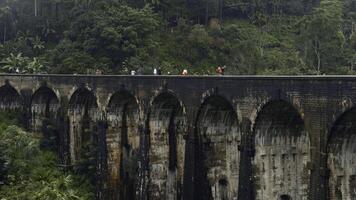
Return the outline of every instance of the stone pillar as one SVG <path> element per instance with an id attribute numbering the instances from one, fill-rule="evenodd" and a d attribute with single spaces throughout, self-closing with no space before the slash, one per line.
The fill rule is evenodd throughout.
<path id="1" fill-rule="evenodd" d="M 107 157 L 106 138 L 107 124 L 104 120 L 100 120 L 96 123 L 96 127 L 94 128 L 96 139 L 97 150 L 96 167 L 96 199 L 99 200 L 106 200 L 108 199 L 107 186 Z"/>
<path id="2" fill-rule="evenodd" d="M 326 154 L 326 149 L 327 127 L 327 123 L 326 102 L 319 99 L 307 99 L 305 100 L 309 104 L 306 106 L 304 116 L 305 128 L 308 133 L 310 138 L 310 142 L 311 160 L 308 166 L 311 174 L 310 177 L 309 200 L 327 200 L 327 190 L 328 172 L 326 164 L 327 155 Z"/>
<path id="3" fill-rule="evenodd" d="M 148 121 L 146 118 L 144 124 L 139 126 L 140 137 L 139 160 L 139 172 L 137 178 L 136 194 L 136 198 L 139 200 L 147 200 L 148 198 L 148 194 L 149 174 L 149 168 L 148 149 L 150 144 L 149 141 L 149 136 L 150 132 L 149 128 Z"/>
<path id="4" fill-rule="evenodd" d="M 186 200 L 195 200 L 195 193 L 196 169 L 196 163 L 195 163 L 197 151 L 195 147 L 197 146 L 196 139 L 194 129 L 195 129 L 192 123 L 189 123 L 187 131 L 186 141 L 185 154 L 184 176 L 183 187 L 183 199 Z M 194 120 L 188 120 L 188 122 L 192 122 Z"/>
<path id="5" fill-rule="evenodd" d="M 239 188 L 238 199 L 254 199 L 254 187 L 253 182 L 252 163 L 254 156 L 254 138 L 251 129 L 251 123 L 249 119 L 244 118 L 241 122 L 240 125 L 241 137 L 241 144 L 239 147 L 240 154 L 241 156 L 240 167 Z"/>

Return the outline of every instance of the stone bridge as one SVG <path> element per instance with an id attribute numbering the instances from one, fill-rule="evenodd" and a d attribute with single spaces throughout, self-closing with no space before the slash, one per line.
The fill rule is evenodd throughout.
<path id="1" fill-rule="evenodd" d="M 0 78 L 0 110 L 20 110 L 27 127 L 35 133 L 42 133 L 46 138 L 45 131 L 49 124 L 55 127 L 59 158 L 64 166 L 75 166 L 85 158 L 86 153 L 95 150 L 96 165 L 97 199 L 170 199 L 228 199 L 287 200 L 326 199 L 337 200 L 356 199 L 356 110 L 354 106 L 356 99 L 356 76 L 285 76 L 281 77 L 241 76 L 234 77 L 186 76 L 95 76 L 73 75 L 20 75 L 2 74 Z"/>

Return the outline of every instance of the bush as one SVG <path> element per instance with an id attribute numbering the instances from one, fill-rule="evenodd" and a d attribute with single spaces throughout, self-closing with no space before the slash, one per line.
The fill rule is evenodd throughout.
<path id="1" fill-rule="evenodd" d="M 86 179 L 64 172 L 57 165 L 57 159 L 55 154 L 50 151 L 42 151 L 40 148 L 40 143 L 39 139 L 35 139 L 31 135 L 15 125 L 5 125 L 12 120 L 4 119 L 0 114 L 0 127 L 2 127 L 0 134 L 0 175 L 0 200 L 53 200 L 66 199 L 70 200 L 83 199 L 94 199 L 93 188 Z"/>

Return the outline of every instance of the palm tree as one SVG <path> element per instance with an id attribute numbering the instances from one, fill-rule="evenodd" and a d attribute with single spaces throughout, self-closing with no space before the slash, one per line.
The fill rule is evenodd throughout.
<path id="1" fill-rule="evenodd" d="M 3 66 L 2 67 L 4 71 L 9 72 L 14 72 L 18 70 L 22 72 L 27 62 L 28 58 L 22 56 L 22 53 L 19 53 L 16 55 L 12 53 L 11 52 L 10 56 L 4 59 L 0 62 Z"/>
<path id="2" fill-rule="evenodd" d="M 35 57 L 36 58 L 33 58 L 31 62 L 30 62 L 26 65 L 25 72 L 30 73 L 38 74 L 39 73 L 44 73 L 46 70 L 46 68 L 39 59 Z"/>

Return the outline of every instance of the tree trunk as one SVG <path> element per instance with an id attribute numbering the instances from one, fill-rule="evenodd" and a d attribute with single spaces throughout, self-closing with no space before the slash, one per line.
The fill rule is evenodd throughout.
<path id="1" fill-rule="evenodd" d="M 7 29 L 7 25 L 8 24 L 4 23 L 4 29 L 3 42 L 5 45 L 6 39 Z"/>
<path id="2" fill-rule="evenodd" d="M 209 15 L 209 0 L 206 0 L 206 5 L 205 20 L 205 25 L 207 26 L 208 25 Z"/>
<path id="3" fill-rule="evenodd" d="M 34 0 L 35 6 L 34 4 L 35 8 L 35 17 L 37 17 L 37 0 Z"/>
<path id="4" fill-rule="evenodd" d="M 320 74 L 321 62 L 320 53 L 317 51 L 316 51 L 318 63 L 317 72 L 319 76 Z"/>
<path id="5" fill-rule="evenodd" d="M 353 71 L 354 69 L 354 62 L 355 61 L 351 60 L 350 71 Z"/>
<path id="6" fill-rule="evenodd" d="M 224 4 L 224 0 L 219 0 L 219 16 L 220 24 L 222 22 L 223 18 L 223 12 Z"/>
<path id="7" fill-rule="evenodd" d="M 321 58 L 319 49 L 320 47 L 320 43 L 318 39 L 315 39 L 313 47 L 314 49 L 315 54 L 317 58 L 317 71 L 318 75 L 320 75 L 321 63 Z"/>

